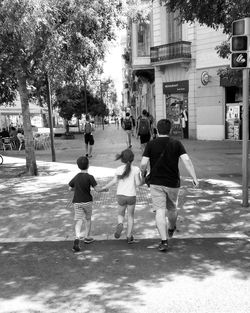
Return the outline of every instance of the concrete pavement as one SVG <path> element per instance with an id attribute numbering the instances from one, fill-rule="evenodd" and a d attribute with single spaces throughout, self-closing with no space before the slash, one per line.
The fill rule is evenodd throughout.
<path id="1" fill-rule="evenodd" d="M 73 234 L 73 213 L 69 203 L 72 195 L 67 190 L 67 182 L 78 170 L 75 164 L 76 158 L 84 152 L 83 137 L 78 135 L 74 140 L 55 139 L 57 162 L 50 162 L 51 158 L 50 151 L 36 151 L 40 174 L 37 178 L 18 175 L 24 170 L 24 151 L 5 151 L 4 156 L 4 165 L 0 167 L 0 258 L 1 264 L 0 313 L 45 312 L 157 312 L 162 313 L 175 312 L 248 312 L 250 308 L 249 292 L 250 286 L 249 243 L 249 208 L 241 208 L 241 142 L 183 141 L 186 148 L 194 163 L 200 182 L 200 189 L 193 189 L 188 175 L 181 166 L 182 182 L 178 227 L 178 231 L 170 243 L 169 253 L 164 254 L 157 252 L 158 236 L 155 227 L 149 190 L 146 186 L 139 187 L 135 225 L 135 237 L 140 241 L 134 245 L 127 245 L 123 237 L 119 240 L 113 240 L 113 233 L 116 222 L 116 210 L 115 187 L 108 193 L 94 194 L 95 201 L 92 234 L 98 240 L 90 245 L 85 245 L 79 254 L 72 254 L 71 249 Z M 114 160 L 115 154 L 126 147 L 124 132 L 112 125 L 96 129 L 94 151 L 90 169 L 97 179 L 99 184 L 103 184 L 110 179 L 120 162 Z M 134 163 L 139 165 L 141 157 L 138 141 L 133 137 L 133 150 L 136 156 Z"/>

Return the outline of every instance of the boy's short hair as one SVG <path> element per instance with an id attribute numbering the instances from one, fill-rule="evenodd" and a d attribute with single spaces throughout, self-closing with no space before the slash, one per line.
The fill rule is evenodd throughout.
<path id="1" fill-rule="evenodd" d="M 88 169 L 89 165 L 89 161 L 87 157 L 83 156 L 79 157 L 77 160 L 77 164 L 79 168 L 79 169 L 84 170 Z"/>
<path id="2" fill-rule="evenodd" d="M 172 124 L 170 120 L 168 119 L 162 119 L 158 121 L 157 126 L 158 133 L 161 135 L 168 135 L 170 132 Z"/>

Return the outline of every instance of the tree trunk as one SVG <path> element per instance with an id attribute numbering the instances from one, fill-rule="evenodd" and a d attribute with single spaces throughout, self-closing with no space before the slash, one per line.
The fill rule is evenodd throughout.
<path id="1" fill-rule="evenodd" d="M 26 76 L 23 74 L 19 72 L 20 73 L 16 73 L 18 81 L 19 90 L 21 101 L 22 112 L 23 120 L 23 125 L 25 141 L 25 145 L 26 165 L 26 169 L 28 174 L 33 176 L 37 176 L 38 172 L 35 155 L 34 142 L 32 129 L 30 117 L 29 103 L 27 85 L 26 86 L 27 81 Z"/>

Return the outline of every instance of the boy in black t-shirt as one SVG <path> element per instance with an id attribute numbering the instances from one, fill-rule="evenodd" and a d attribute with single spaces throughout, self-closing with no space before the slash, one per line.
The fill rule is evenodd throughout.
<path id="1" fill-rule="evenodd" d="M 96 188 L 97 184 L 95 179 L 92 175 L 88 174 L 89 161 L 87 157 L 81 157 L 77 158 L 77 164 L 81 172 L 76 175 L 69 183 L 69 189 L 74 190 L 74 194 L 72 202 L 74 206 L 75 215 L 74 220 L 76 221 L 75 226 L 75 238 L 73 248 L 73 252 L 80 252 L 80 238 L 82 237 L 81 232 L 82 224 L 85 219 L 85 230 L 84 243 L 90 243 L 94 241 L 94 238 L 89 237 L 91 228 L 91 220 L 92 212 L 93 198 L 91 194 L 91 187 L 93 187 L 96 191 L 100 191 Z"/>

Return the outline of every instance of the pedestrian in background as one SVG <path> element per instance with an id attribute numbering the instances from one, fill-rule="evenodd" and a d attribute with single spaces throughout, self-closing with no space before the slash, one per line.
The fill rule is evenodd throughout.
<path id="1" fill-rule="evenodd" d="M 161 240 L 159 247 L 159 251 L 166 251 L 168 247 L 168 238 L 172 237 L 176 229 L 177 215 L 178 217 L 177 207 L 180 184 L 179 163 L 180 158 L 183 162 L 185 167 L 192 178 L 194 186 L 198 186 L 198 182 L 192 162 L 187 153 L 184 147 L 180 141 L 170 138 L 169 135 L 171 128 L 171 120 L 163 119 L 157 123 L 158 137 L 147 144 L 142 158 L 140 167 L 144 176 L 149 162 L 151 171 L 150 176 L 150 189 L 155 217 L 156 224 Z M 166 221 L 166 208 L 168 212 L 168 224 Z M 168 227 L 168 237 L 167 234 L 167 225 Z"/>
<path id="2" fill-rule="evenodd" d="M 94 142 L 93 132 L 95 129 L 93 124 L 91 123 L 90 118 L 87 114 L 86 119 L 86 120 L 84 128 L 84 135 L 85 143 L 86 157 L 92 158 L 92 153 Z"/>
<path id="3" fill-rule="evenodd" d="M 146 144 L 150 141 L 151 137 L 151 129 L 150 122 L 147 115 L 148 115 L 147 111 L 143 109 L 141 118 L 138 119 L 137 132 L 137 138 L 140 137 L 141 148 L 142 152 L 144 151 Z"/>
<path id="4" fill-rule="evenodd" d="M 131 165 L 134 159 L 134 154 L 130 149 L 126 149 L 116 156 L 116 160 L 120 159 L 123 164 L 116 169 L 115 175 L 113 179 L 106 185 L 100 190 L 103 191 L 111 187 L 112 185 L 117 184 L 117 191 L 118 213 L 118 222 L 114 236 L 116 239 L 120 238 L 124 225 L 124 220 L 126 211 L 127 209 L 127 243 L 131 244 L 135 242 L 134 237 L 132 233 L 134 224 L 134 216 L 136 201 L 136 187 L 142 184 L 143 182 L 139 167 Z"/>
<path id="5" fill-rule="evenodd" d="M 91 187 L 98 191 L 97 187 L 97 183 L 95 179 L 92 175 L 88 174 L 89 161 L 87 157 L 82 156 L 77 159 L 77 163 L 78 167 L 81 171 L 69 182 L 69 190 L 73 190 L 74 192 L 73 200 L 72 201 L 74 207 L 75 233 L 75 238 L 72 251 L 79 252 L 81 247 L 80 246 L 80 239 L 83 237 L 85 243 L 89 244 L 95 240 L 90 236 L 91 226 L 91 222 L 93 202 L 93 198 L 91 194 Z M 84 236 L 81 232 L 83 221 L 85 221 L 85 231 Z"/>
<path id="6" fill-rule="evenodd" d="M 132 147 L 131 138 L 133 130 L 133 121 L 131 117 L 129 112 L 128 111 L 125 115 L 125 119 L 124 117 L 122 121 L 122 126 L 126 133 L 126 141 L 128 148 L 130 148 Z"/>

